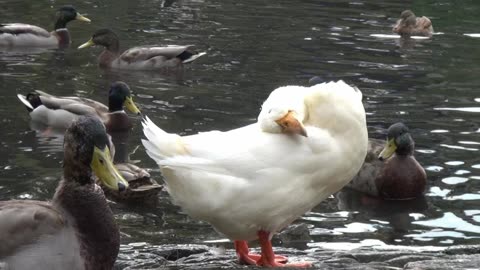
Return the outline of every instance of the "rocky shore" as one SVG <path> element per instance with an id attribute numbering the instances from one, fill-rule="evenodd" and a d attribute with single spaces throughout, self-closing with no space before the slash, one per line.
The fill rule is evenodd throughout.
<path id="1" fill-rule="evenodd" d="M 471 245 L 469 246 L 457 246 L 441 250 L 429 251 L 428 248 L 421 250 L 402 249 L 390 250 L 363 247 L 350 250 L 329 250 L 316 248 L 304 251 L 288 248 L 276 247 L 275 251 L 279 254 L 288 256 L 293 261 L 309 261 L 314 263 L 312 269 L 333 269 L 378 270 L 382 269 L 391 270 L 403 269 L 414 270 L 437 270 L 480 269 L 480 245 Z M 142 246 L 123 245 L 115 269 L 242 269 L 253 268 L 249 266 L 239 265 L 236 260 L 234 249 L 222 249 L 204 245 L 174 245 L 152 246 L 146 244 Z M 258 253 L 258 248 L 252 250 Z"/>

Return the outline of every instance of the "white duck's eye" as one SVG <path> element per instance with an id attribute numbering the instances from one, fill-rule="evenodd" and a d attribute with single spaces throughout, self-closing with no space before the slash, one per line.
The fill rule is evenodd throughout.
<path id="1" fill-rule="evenodd" d="M 272 111 L 272 109 L 271 109 L 268 111 L 269 115 Z"/>

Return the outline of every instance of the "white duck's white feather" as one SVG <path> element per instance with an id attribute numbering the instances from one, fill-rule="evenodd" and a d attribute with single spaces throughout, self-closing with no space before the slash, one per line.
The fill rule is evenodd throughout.
<path id="1" fill-rule="evenodd" d="M 213 131 L 183 137 L 163 131 L 147 118 L 143 124 L 144 132 L 147 139 L 143 141 L 148 154 L 158 163 L 164 176 L 169 192 L 175 203 L 181 206 L 187 214 L 210 223 L 220 232 L 233 240 L 251 240 L 256 238 L 257 231 L 262 230 L 274 233 L 280 230 L 346 184 L 360 169 L 367 151 L 367 133 L 364 109 L 361 100 L 361 92 L 340 81 L 336 83 L 321 84 L 310 87 L 287 86 L 275 90 L 265 102 L 260 113 L 259 122 L 264 121 L 264 117 L 274 119 L 266 111 L 294 110 L 303 120 L 308 137 L 265 132 L 258 123 L 225 132 Z"/>

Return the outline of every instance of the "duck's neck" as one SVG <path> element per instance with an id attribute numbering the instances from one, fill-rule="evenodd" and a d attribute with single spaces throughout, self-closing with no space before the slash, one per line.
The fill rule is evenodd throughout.
<path id="1" fill-rule="evenodd" d="M 62 180 L 56 191 L 52 202 L 56 205 L 72 218 L 73 222 L 72 226 L 76 228 L 78 240 L 80 240 L 81 254 L 85 261 L 85 269 L 112 269 L 114 263 L 119 251 L 120 240 L 118 228 L 114 221 L 114 217 L 112 212 L 108 205 L 102 189 L 97 185 L 93 183 L 93 178 L 85 176 L 90 179 L 82 179 L 84 183 L 91 182 L 87 184 L 81 184 L 75 181 L 70 180 Z"/>
<path id="2" fill-rule="evenodd" d="M 106 48 L 100 55 L 99 58 L 99 65 L 104 68 L 106 68 L 110 67 L 111 63 L 118 57 L 118 51 L 116 52 L 110 50 Z"/>
<path id="3" fill-rule="evenodd" d="M 58 28 L 60 29 L 55 29 L 54 34 L 57 38 L 60 46 L 68 46 L 71 42 L 70 34 L 69 33 L 68 29 L 64 28 Z"/>

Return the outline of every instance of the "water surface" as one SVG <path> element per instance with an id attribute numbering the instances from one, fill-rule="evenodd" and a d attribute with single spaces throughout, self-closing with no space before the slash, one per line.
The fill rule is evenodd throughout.
<path id="1" fill-rule="evenodd" d="M 289 84 L 307 85 L 309 77 L 318 76 L 325 80 L 344 80 L 359 87 L 363 92 L 370 137 L 384 138 L 386 128 L 394 122 L 403 121 L 409 126 L 416 143 L 416 157 L 428 172 L 428 188 L 426 198 L 414 202 L 387 204 L 363 200 L 356 194 L 342 193 L 323 202 L 296 223 L 308 223 L 311 241 L 278 241 L 274 244 L 301 248 L 332 247 L 341 242 L 344 247 L 363 245 L 426 246 L 447 247 L 453 245 L 478 243 L 480 235 L 480 164 L 478 153 L 480 148 L 478 116 L 480 111 L 479 40 L 463 33 L 476 33 L 480 25 L 477 16 L 480 6 L 479 1 L 378 1 L 368 0 L 346 1 L 255 1 L 187 0 L 166 2 L 166 7 L 161 5 L 162 1 L 146 1 L 107 0 L 75 2 L 77 9 L 92 20 L 91 25 L 73 21 L 69 26 L 73 40 L 72 47 L 63 50 L 0 52 L 1 107 L 0 158 L 0 199 L 50 199 L 61 175 L 62 136 L 43 133 L 30 128 L 28 115 L 15 96 L 37 89 L 58 95 L 77 95 L 105 102 L 108 86 L 113 80 L 123 80 L 129 84 L 142 111 L 165 130 L 186 135 L 214 129 L 226 130 L 254 122 L 264 99 L 276 87 Z M 232 246 L 206 223 L 191 219 L 171 204 L 167 193 L 162 192 L 157 207 L 111 203 L 121 228 L 123 248 L 135 249 L 144 242 L 153 245 L 189 243 Z M 92 32 L 99 27 L 111 27 L 121 38 L 121 46 L 125 48 L 145 44 L 195 44 L 198 51 L 206 51 L 207 55 L 187 67 L 183 73 L 164 75 L 153 72 L 108 72 L 98 68 L 95 60 L 101 48 L 75 50 L 77 46 L 88 40 Z M 2 21 L 33 23 L 50 29 L 55 8 L 70 1 L 0 1 Z M 391 28 L 401 11 L 406 8 L 430 17 L 436 31 L 442 33 L 428 40 L 402 40 L 377 36 L 391 34 Z M 151 171 L 152 177 L 162 181 L 158 168 L 141 147 L 129 157 Z M 134 118 L 135 125 L 129 147 L 132 151 L 140 143 L 141 132 L 139 118 Z"/>

